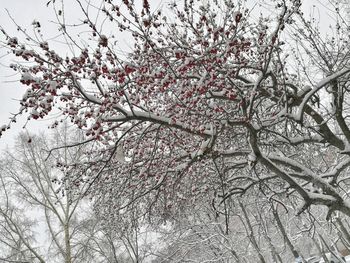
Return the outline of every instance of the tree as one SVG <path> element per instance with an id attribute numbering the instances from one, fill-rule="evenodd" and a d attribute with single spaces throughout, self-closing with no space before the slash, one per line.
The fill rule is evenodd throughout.
<path id="1" fill-rule="evenodd" d="M 3 164 L 1 168 L 2 189 L 5 197 L 0 209 L 0 217 L 3 222 L 2 227 L 3 232 L 0 238 L 2 245 L 2 260 L 9 262 L 13 260 L 20 260 L 38 262 L 54 261 L 56 259 L 62 262 L 72 262 L 79 259 L 83 259 L 86 253 L 82 248 L 87 246 L 89 240 L 80 240 L 80 246 L 76 244 L 81 237 L 81 231 L 78 225 L 84 223 L 84 215 L 77 219 L 77 213 L 82 214 L 81 205 L 82 195 L 72 187 L 73 183 L 74 174 L 67 168 L 70 163 L 80 161 L 82 157 L 83 147 L 77 148 L 74 152 L 66 148 L 58 151 L 47 160 L 49 148 L 57 144 L 67 145 L 72 139 L 67 139 L 68 133 L 68 128 L 57 130 L 54 138 L 49 139 L 42 135 L 41 137 L 22 134 L 19 139 L 15 151 L 8 151 L 2 159 Z M 51 241 L 46 245 L 45 237 Z M 6 247 L 12 248 L 7 252 Z M 14 244 L 21 244 L 16 248 Z"/>
<path id="2" fill-rule="evenodd" d="M 99 222 L 99 218 L 94 214 L 91 204 L 83 199 L 84 195 L 77 186 L 81 183 L 72 166 L 76 163 L 83 162 L 85 157 L 84 152 L 88 150 L 84 145 L 73 148 L 65 147 L 74 142 L 79 142 L 83 136 L 66 125 L 64 127 L 56 130 L 53 136 L 21 134 L 14 150 L 5 152 L 1 160 L 0 176 L 1 181 L 0 226 L 0 262 L 63 262 L 67 263 L 76 262 L 138 262 L 148 254 L 141 242 L 135 241 L 131 238 L 137 232 L 132 229 L 127 233 L 117 232 L 123 225 L 118 228 L 114 227 L 102 226 Z M 136 244 L 138 242 L 139 247 L 136 255 L 127 252 L 130 247 Z M 52 147 L 61 147 L 52 152 L 51 153 Z M 139 238 L 143 238 L 142 233 L 138 232 Z"/>
<path id="3" fill-rule="evenodd" d="M 256 17 L 242 2 L 214 1 L 210 4 L 202 1 L 185 1 L 180 6 L 174 2 L 162 10 L 154 7 L 146 0 L 139 7 L 132 1 L 102 1 L 100 7 L 77 0 L 84 21 L 73 29 L 90 33 L 88 42 L 76 36 L 65 21 L 63 5 L 51 2 L 55 7 L 59 28 L 73 54 L 63 57 L 51 47 L 52 43 L 37 39 L 18 26 L 30 44 L 22 45 L 21 40 L 2 29 L 7 48 L 17 57 L 29 62 L 10 65 L 21 75 L 20 82 L 29 87 L 21 102 L 20 114 L 28 113 L 29 119 L 44 119 L 55 107 L 89 137 L 84 143 L 94 145 L 84 161 L 74 166 L 85 191 L 95 198 L 104 221 L 112 223 L 115 216 L 128 217 L 137 209 L 139 219 L 146 215 L 153 221 L 168 219 L 209 193 L 221 198 L 220 205 L 230 196 L 254 193 L 250 190 L 257 186 L 263 194 L 278 201 L 286 197 L 300 199 L 299 215 L 312 205 L 322 205 L 328 208 L 328 220 L 336 210 L 350 216 L 347 189 L 347 170 L 350 164 L 349 151 L 350 132 L 348 124 L 349 32 L 345 20 L 338 19 L 333 31 L 325 36 L 319 32 L 316 21 L 306 19 L 302 13 L 300 0 L 262 1 L 274 12 Z M 133 46 L 130 54 L 120 54 L 112 36 L 108 32 L 110 23 L 115 31 L 131 33 Z M 39 33 L 42 24 L 34 23 L 34 32 Z M 336 19 L 342 16 L 339 12 L 335 12 Z"/>

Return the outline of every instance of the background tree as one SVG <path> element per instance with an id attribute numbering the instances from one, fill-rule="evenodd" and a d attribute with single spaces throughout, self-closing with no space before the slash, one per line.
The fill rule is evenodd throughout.
<path id="1" fill-rule="evenodd" d="M 82 194 L 71 186 L 75 183 L 71 181 L 73 177 L 72 173 L 68 168 L 71 162 L 81 161 L 82 155 L 82 147 L 73 152 L 67 148 L 57 151 L 47 159 L 49 150 L 57 144 L 64 146 L 78 137 L 74 135 L 71 139 L 67 139 L 68 133 L 67 127 L 56 131 L 53 138 L 41 137 L 22 134 L 19 139 L 15 151 L 8 151 L 2 159 L 1 176 L 3 181 L 2 188 L 6 195 L 1 210 L 1 218 L 6 222 L 3 226 L 5 233 L 13 238 L 12 242 L 23 243 L 17 250 L 12 249 L 11 253 L 2 257 L 10 260 L 12 256 L 24 254 L 23 260 L 29 260 L 33 258 L 42 262 L 57 260 L 61 262 L 73 262 L 73 259 L 84 258 L 85 251 L 76 248 L 75 243 L 80 237 L 79 225 L 84 217 L 77 219 L 76 214 L 82 198 Z M 84 211 L 80 209 L 79 214 Z M 1 236 L 1 240 L 6 237 Z M 7 244 L 11 248 L 11 243 Z"/>
<path id="2" fill-rule="evenodd" d="M 84 194 L 78 186 L 81 182 L 75 179 L 81 177 L 75 175 L 74 164 L 84 162 L 86 147 L 82 145 L 72 148 L 66 148 L 72 143 L 79 143 L 82 135 L 66 126 L 56 130 L 53 136 L 21 134 L 14 150 L 6 152 L 1 160 L 2 164 L 0 169 L 1 177 L 2 199 L 0 207 L 0 257 L 3 262 L 131 262 L 140 262 L 147 252 L 143 252 L 142 235 L 143 234 L 130 227 L 127 232 L 121 228 L 126 226 L 121 224 L 117 233 L 117 227 L 101 226 L 98 217 L 94 216 L 91 203 L 83 200 Z M 134 240 L 133 235 L 137 235 L 140 240 Z"/>

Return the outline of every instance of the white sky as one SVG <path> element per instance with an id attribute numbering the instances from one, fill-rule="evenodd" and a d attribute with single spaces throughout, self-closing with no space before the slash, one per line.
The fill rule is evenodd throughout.
<path id="1" fill-rule="evenodd" d="M 57 32 L 54 25 L 48 21 L 55 20 L 54 12 L 51 7 L 46 7 L 47 0 L 0 0 L 0 25 L 10 33 L 16 32 L 16 27 L 7 14 L 6 8 L 18 24 L 31 31 L 31 24 L 35 18 L 47 29 L 44 34 L 50 37 L 54 36 Z M 21 98 L 25 88 L 18 82 L 19 76 L 14 74 L 14 72 L 7 67 L 11 61 L 9 56 L 6 55 L 7 50 L 0 47 L 0 125 L 7 124 L 11 113 L 17 112 L 19 108 L 19 104 L 17 100 Z M 5 148 L 8 145 L 12 145 L 15 137 L 20 131 L 26 120 L 25 118 L 20 118 L 18 123 L 12 125 L 11 130 L 5 132 L 0 140 L 0 150 Z M 316 19 L 320 18 L 321 22 L 321 26 L 325 26 L 330 22 L 330 16 L 326 15 L 324 7 L 319 13 L 313 7 L 314 3 L 319 7 L 320 5 L 318 0 L 305 0 L 303 3 L 305 12 L 314 14 Z M 31 121 L 27 127 L 30 132 L 47 129 L 47 125 L 51 122 L 39 121 Z M 66 15 L 76 16 L 77 11 L 73 0 L 67 0 L 65 3 L 65 9 L 70 11 Z M 151 6 L 159 5 L 161 1 L 153 0 L 149 0 Z M 98 4 L 101 0 L 95 0 Z"/>
<path id="2" fill-rule="evenodd" d="M 16 32 L 16 27 L 7 14 L 6 9 L 7 9 L 19 25 L 29 28 L 35 17 L 36 18 L 41 21 L 48 21 L 53 13 L 51 8 L 46 8 L 46 1 L 40 0 L 0 0 L 0 25 L 10 33 Z M 10 113 L 14 113 L 18 111 L 19 107 L 19 102 L 16 100 L 20 99 L 25 91 L 25 87 L 15 81 L 19 80 L 19 76 L 14 74 L 14 71 L 8 68 L 9 63 L 11 63 L 10 56 L 7 56 L 7 50 L 0 47 L 0 126 L 9 122 Z M 11 129 L 4 133 L 0 140 L 0 149 L 4 149 L 7 145 L 11 145 L 15 136 L 22 130 L 22 126 L 26 123 L 26 118 L 22 116 L 16 124 L 13 124 Z M 40 122 L 32 122 L 26 127 L 32 131 L 37 131 L 46 128 L 46 125 L 39 121 Z"/>

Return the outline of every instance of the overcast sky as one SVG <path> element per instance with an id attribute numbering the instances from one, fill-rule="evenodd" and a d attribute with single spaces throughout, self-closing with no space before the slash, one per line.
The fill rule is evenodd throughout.
<path id="1" fill-rule="evenodd" d="M 50 8 L 46 8 L 45 1 L 41 0 L 0 0 L 0 25 L 10 33 L 16 32 L 16 27 L 5 10 L 7 9 L 16 22 L 24 27 L 29 28 L 35 17 L 41 21 L 48 21 L 52 13 Z M 14 73 L 14 71 L 8 68 L 9 63 L 13 62 L 10 56 L 6 55 L 8 51 L 0 46 L 0 126 L 4 124 L 8 124 L 11 113 L 17 112 L 19 108 L 19 104 L 18 99 L 22 98 L 25 88 L 18 81 L 20 77 Z M 4 133 L 0 140 L 0 149 L 5 148 L 9 144 L 13 144 L 13 139 L 21 130 L 26 121 L 25 117 L 19 119 L 18 123 L 12 125 L 12 129 Z M 36 131 L 40 129 L 45 129 L 47 125 L 45 125 L 41 122 L 33 122 L 28 125 L 28 129 L 31 130 Z M 3 40 L 2 35 L 0 40 Z"/>
<path id="2" fill-rule="evenodd" d="M 51 7 L 46 7 L 47 0 L 0 0 L 0 25 L 11 33 L 16 32 L 16 27 L 7 13 L 6 8 L 19 25 L 31 30 L 31 25 L 34 19 L 40 21 L 42 25 L 46 24 L 44 34 L 52 38 L 57 32 L 54 25 L 48 22 L 55 19 L 54 13 Z M 18 99 L 22 98 L 25 88 L 17 82 L 20 77 L 7 67 L 11 62 L 10 58 L 7 54 L 7 50 L 0 47 L 0 126 L 4 124 L 8 124 L 10 113 L 14 113 L 18 111 L 19 107 Z M 12 145 L 16 134 L 20 133 L 22 126 L 26 123 L 26 118 L 22 116 L 16 124 L 12 125 L 11 130 L 4 133 L 0 141 L 0 149 L 4 149 L 8 145 Z M 329 21 L 330 17 L 324 13 L 324 9 L 319 12 L 314 10 L 313 5 L 315 4 L 319 5 L 317 0 L 308 0 L 303 2 L 305 12 L 314 13 L 316 19 L 322 17 L 321 21 L 325 26 Z M 27 127 L 30 132 L 36 132 L 40 130 L 46 130 L 49 122 L 45 121 L 31 121 Z M 74 0 L 65 1 L 65 9 L 68 10 L 67 16 L 75 17 L 77 12 Z M 159 5 L 160 1 L 150 0 L 150 5 Z M 101 0 L 95 0 L 98 4 Z"/>

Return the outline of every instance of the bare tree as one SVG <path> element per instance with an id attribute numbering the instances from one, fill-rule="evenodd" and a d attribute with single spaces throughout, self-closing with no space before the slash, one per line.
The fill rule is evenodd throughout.
<path id="1" fill-rule="evenodd" d="M 55 130 L 52 136 L 21 134 L 14 149 L 6 151 L 3 158 L 0 173 L 3 196 L 0 208 L 0 220 L 1 224 L 0 233 L 0 257 L 3 262 L 63 262 L 67 263 L 76 262 L 142 262 L 149 256 L 148 252 L 151 245 L 147 238 L 151 231 L 140 228 L 139 220 L 125 221 L 120 220 L 117 224 L 108 225 L 101 223 L 101 218 L 94 212 L 91 201 L 83 199 L 85 192 L 81 191 L 79 184 L 82 184 L 81 177 L 75 174 L 75 165 L 86 161 L 86 152 L 90 150 L 83 144 L 78 147 L 66 147 L 71 144 L 80 144 L 83 138 L 81 134 L 66 125 L 62 128 Z"/>
<path id="2" fill-rule="evenodd" d="M 66 148 L 56 152 L 48 158 L 48 149 L 57 145 L 65 145 L 69 144 L 68 130 L 61 129 L 55 133 L 55 138 L 23 134 L 19 137 L 15 151 L 8 151 L 2 160 L 4 164 L 1 169 L 2 187 L 6 196 L 1 212 L 1 216 L 6 222 L 4 229 L 10 233 L 14 242 L 24 243 L 16 253 L 22 253 L 22 248 L 41 262 L 57 258 L 58 261 L 71 262 L 77 256 L 74 251 L 74 243 L 79 234 L 76 230 L 82 217 L 77 219 L 76 214 L 82 198 L 81 194 L 73 188 L 72 175 L 67 167 L 70 163 L 79 161 L 82 156 L 82 148 L 74 152 Z M 37 222 L 24 227 L 30 222 L 33 217 Z M 33 239 L 36 227 L 40 233 L 36 233 L 37 240 Z M 39 241 L 40 237 L 45 239 Z"/>

